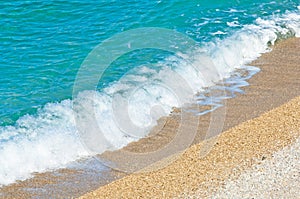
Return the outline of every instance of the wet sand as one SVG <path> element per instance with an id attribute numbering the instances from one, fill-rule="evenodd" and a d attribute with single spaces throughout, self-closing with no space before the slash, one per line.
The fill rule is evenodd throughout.
<path id="1" fill-rule="evenodd" d="M 282 42 L 275 46 L 272 52 L 265 54 L 249 65 L 259 66 L 262 71 L 249 80 L 250 86 L 242 88 L 246 94 L 240 94 L 235 98 L 226 100 L 226 106 L 217 110 L 216 114 L 226 112 L 225 122 L 221 125 L 223 131 L 228 131 L 215 139 L 211 139 L 210 143 L 215 144 L 210 153 L 203 158 L 199 158 L 199 151 L 203 150 L 203 146 L 213 146 L 208 144 L 202 143 L 193 146 L 180 156 L 176 156 L 168 161 L 162 161 L 154 167 L 149 168 L 155 171 L 130 175 L 104 186 L 101 185 L 124 176 L 123 172 L 113 172 L 109 171 L 108 178 L 104 179 L 100 177 L 95 179 L 101 181 L 97 186 L 103 186 L 93 192 L 87 194 L 82 198 L 122 198 L 131 198 L 144 197 L 161 198 L 192 195 L 196 192 L 201 195 L 201 190 L 215 189 L 231 174 L 235 172 L 237 175 L 254 164 L 263 159 L 270 157 L 272 153 L 288 145 L 298 136 L 297 131 L 287 135 L 286 129 L 294 129 L 299 122 L 291 107 L 299 107 L 295 101 L 289 106 L 266 114 L 259 118 L 249 121 L 276 107 L 281 105 L 300 95 L 300 39 L 293 38 Z M 43 189 L 37 197 L 46 197 L 55 193 L 57 197 L 79 196 L 86 192 L 96 189 L 96 184 L 91 183 L 93 173 L 84 178 L 77 178 L 81 175 L 76 175 L 75 181 L 70 172 L 86 172 L 66 170 L 59 175 L 61 180 L 70 182 L 62 187 L 68 191 L 59 190 L 60 184 L 54 182 L 58 175 L 48 174 L 39 174 L 35 178 L 4 187 L 0 191 L 0 196 L 15 198 L 26 198 L 32 196 L 32 189 Z M 142 153 L 156 151 L 173 140 L 181 120 L 176 110 L 171 117 L 161 119 L 162 129 L 157 133 L 153 132 L 150 136 L 128 146 L 121 151 Z M 198 132 L 192 143 L 196 144 L 206 138 L 212 115 L 208 114 L 195 119 L 199 122 Z M 104 154 L 116 158 L 119 163 L 125 163 L 129 161 L 119 156 L 120 151 L 113 154 Z M 69 185 L 77 181 L 79 186 Z M 244 121 L 248 121 L 240 126 L 234 127 Z M 56 188 L 51 188 L 51 184 L 56 184 Z M 143 166 L 149 164 L 146 159 Z M 214 127 L 219 130 L 220 124 Z M 215 130 L 210 127 L 211 132 Z M 264 129 L 261 133 L 260 129 Z"/>
<path id="2" fill-rule="evenodd" d="M 273 153 L 291 144 L 300 134 L 300 99 L 298 98 L 276 109 L 272 109 L 281 105 L 300 95 L 300 39 L 293 38 L 278 43 L 270 53 L 263 54 L 259 59 L 250 64 L 261 68 L 261 72 L 249 80 L 250 86 L 244 88 L 246 94 L 226 101 L 226 117 L 223 129 L 226 132 L 217 137 L 193 146 L 186 151 L 168 166 L 162 162 L 162 169 L 156 170 L 157 164 L 152 172 L 133 174 L 111 183 L 85 195 L 81 198 L 167 198 L 180 196 L 185 197 L 192 195 L 196 192 L 198 197 L 207 196 L 215 191 L 230 175 L 239 176 L 243 171 L 264 160 L 271 157 Z M 155 137 L 143 139 L 139 142 L 130 144 L 125 150 L 142 152 L 138 146 L 143 145 L 143 151 L 154 151 L 161 147 L 163 142 L 169 141 L 173 136 L 169 135 L 167 140 L 160 134 L 159 138 Z M 208 114 L 201 118 L 200 128 L 194 143 L 198 142 L 205 137 L 211 116 Z M 199 154 L 205 146 L 210 146 L 209 142 L 215 145 L 206 156 L 200 158 Z M 179 123 L 174 120 L 166 125 L 170 129 Z M 122 162 L 120 155 L 116 160 Z"/>

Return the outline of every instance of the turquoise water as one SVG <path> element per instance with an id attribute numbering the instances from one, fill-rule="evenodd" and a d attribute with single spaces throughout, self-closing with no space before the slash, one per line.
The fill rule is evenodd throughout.
<path id="1" fill-rule="evenodd" d="M 233 2 L 221 1 L 147 1 L 141 2 L 134 1 L 122 2 L 114 1 L 110 2 L 80 1 L 49 1 L 45 2 L 25 1 L 2 2 L 0 13 L 0 39 L 1 43 L 0 50 L 1 57 L 0 62 L 0 125 L 13 124 L 19 117 L 28 113 L 34 113 L 36 109 L 50 102 L 60 101 L 71 97 L 73 83 L 80 64 L 91 50 L 102 41 L 119 32 L 140 27 L 160 27 L 174 29 L 191 37 L 200 42 L 213 40 L 217 38 L 224 38 L 231 34 L 245 24 L 250 24 L 259 17 L 263 17 L 286 12 L 286 10 L 297 10 L 298 1 L 237 1 Z M 239 25 L 235 27 L 228 27 L 227 22 L 238 21 Z M 214 35 L 218 30 L 227 33 Z M 107 81 L 113 81 L 113 77 Z M 117 65 L 115 71 L 119 70 Z"/>
<path id="2" fill-rule="evenodd" d="M 64 118 L 71 115 L 71 103 L 73 86 L 78 70 L 90 51 L 103 41 L 120 32 L 143 27 L 157 27 L 175 30 L 188 36 L 198 42 L 202 50 L 207 51 L 210 57 L 223 72 L 228 74 L 266 51 L 269 45 L 278 39 L 293 36 L 299 36 L 300 32 L 300 5 L 298 0 L 274 1 L 234 1 L 230 2 L 221 0 L 205 1 L 91 1 L 22 1 L 18 0 L 9 2 L 1 2 L 0 15 L 0 151 L 1 160 L 0 173 L 0 184 L 5 184 L 13 182 L 17 179 L 25 179 L 32 171 L 42 171 L 63 166 L 88 154 L 76 144 L 71 148 L 72 143 L 78 143 L 76 136 L 71 135 L 77 130 Z M 109 87 L 126 73 L 136 67 L 146 63 L 152 63 L 163 62 L 170 54 L 162 51 L 145 49 L 133 52 L 115 61 L 98 85 L 98 94 L 102 96 L 104 88 Z M 112 136 L 112 145 L 119 147 L 118 142 L 122 146 L 132 140 L 121 140 Z M 70 154 L 62 158 L 58 154 L 65 149 L 64 145 L 70 147 Z M 190 79 L 194 78 L 185 70 L 185 65 L 175 66 Z M 18 170 L 18 165 L 30 161 L 30 165 L 22 171 Z M 106 107 L 110 98 L 101 99 L 98 105 Z M 41 158 L 35 151 L 42 148 L 45 152 Z M 39 165 L 36 160 L 40 158 L 45 159 L 45 164 Z M 136 114 L 141 118 L 147 121 L 147 116 Z M 55 163 L 49 166 L 46 159 L 49 159 Z M 25 157 L 19 157 L 22 151 L 26 153 Z M 46 143 L 40 140 L 53 140 Z M 106 120 L 110 114 L 105 114 Z M 61 141 L 68 139 L 68 143 Z M 143 101 L 151 98 L 147 97 Z"/>

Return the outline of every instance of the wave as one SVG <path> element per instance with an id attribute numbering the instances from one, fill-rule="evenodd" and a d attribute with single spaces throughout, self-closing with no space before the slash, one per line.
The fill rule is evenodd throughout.
<path id="1" fill-rule="evenodd" d="M 256 69 L 249 67 L 245 67 L 246 64 L 260 56 L 260 54 L 270 50 L 270 46 L 278 40 L 295 36 L 300 38 L 300 12 L 296 12 L 287 12 L 281 16 L 275 15 L 268 19 L 257 18 L 253 24 L 245 25 L 239 30 L 222 40 L 218 39 L 203 44 L 195 51 L 184 55 L 167 57 L 164 61 L 157 64 L 159 70 L 146 66 L 140 66 L 130 71 L 118 81 L 101 91 L 83 91 L 74 101 L 66 100 L 56 103 L 48 103 L 34 115 L 26 115 L 17 120 L 16 125 L 0 127 L 0 184 L 5 185 L 31 177 L 33 172 L 43 172 L 48 170 L 66 167 L 70 162 L 93 155 L 95 154 L 87 149 L 82 142 L 76 126 L 76 117 L 77 113 L 72 106 L 74 102 L 82 107 L 81 111 L 88 115 L 91 111 L 95 111 L 98 125 L 104 135 L 98 154 L 104 151 L 118 149 L 145 136 L 156 123 L 157 119 L 170 113 L 173 107 L 180 107 L 194 99 L 196 94 L 213 85 L 220 80 L 230 78 L 227 82 L 234 86 L 229 87 L 233 92 L 240 92 L 240 87 L 246 85 L 245 80 L 254 74 Z M 176 75 L 185 82 L 187 86 L 191 88 L 191 92 L 184 93 L 180 98 L 173 88 L 164 84 L 176 85 Z M 230 79 L 238 68 L 243 68 L 247 71 L 252 71 L 249 76 Z M 206 105 L 212 101 L 206 102 L 204 97 L 200 94 L 196 98 L 199 104 Z M 207 55 L 215 67 L 211 69 L 204 60 Z M 128 115 L 122 116 L 122 106 L 126 106 Z M 93 102 L 93 110 L 83 109 Z M 131 122 L 134 126 L 126 126 L 125 122 Z M 176 88 L 184 92 L 185 88 Z M 130 121 L 126 120 L 129 115 Z M 125 125 L 124 129 L 119 127 Z"/>

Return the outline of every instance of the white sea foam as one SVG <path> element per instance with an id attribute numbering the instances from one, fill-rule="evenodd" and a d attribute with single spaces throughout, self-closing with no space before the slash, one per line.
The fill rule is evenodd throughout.
<path id="1" fill-rule="evenodd" d="M 220 79 L 229 77 L 234 70 L 257 58 L 260 54 L 269 50 L 268 43 L 274 43 L 281 35 L 293 34 L 300 37 L 300 13 L 287 12 L 283 15 L 265 19 L 258 18 L 254 24 L 246 25 L 241 29 L 225 39 L 203 44 L 198 50 L 189 54 L 169 57 L 163 62 L 159 63 L 161 70 L 155 70 L 148 66 L 142 66 L 131 71 L 117 82 L 106 88 L 101 92 L 93 91 L 86 91 L 80 94 L 75 100 L 82 107 L 82 111 L 87 115 L 94 111 L 99 129 L 103 134 L 103 139 L 97 151 L 99 153 L 106 150 L 112 150 L 120 148 L 133 141 L 145 136 L 151 127 L 155 125 L 158 118 L 169 113 L 174 106 L 181 106 L 193 99 L 193 94 L 205 87 L 211 86 Z M 82 144 L 77 131 L 76 114 L 72 108 L 73 101 L 68 100 L 57 103 L 49 103 L 35 115 L 27 115 L 20 118 L 14 126 L 0 127 L 0 184 L 4 185 L 30 177 L 32 172 L 41 172 L 66 166 L 71 162 L 94 154 Z M 244 85 L 244 79 L 236 79 L 234 83 Z M 93 103 L 93 109 L 83 109 Z M 124 106 L 128 115 L 122 115 Z M 213 64 L 206 60 L 207 56 L 212 60 Z M 175 66 L 171 71 L 170 64 Z M 184 87 L 191 88 L 186 92 Z M 89 128 L 89 120 L 85 123 Z M 99 146 L 99 140 L 95 143 Z M 237 92 L 239 88 L 234 88 Z M 133 133 L 129 131 L 137 131 Z"/>
<path id="2" fill-rule="evenodd" d="M 240 26 L 239 22 L 237 21 L 234 21 L 230 22 L 225 23 L 230 27 L 236 27 Z"/>
<path id="3" fill-rule="evenodd" d="M 211 33 L 211 35 L 225 35 L 227 33 L 220 31 L 216 31 L 218 32 Z"/>
<path id="4" fill-rule="evenodd" d="M 0 133 L 1 137 L 0 142 L 0 160 L 1 164 L 0 169 L 0 184 L 8 184 L 13 182 L 16 180 L 21 180 L 29 177 L 31 172 L 41 172 L 51 168 L 58 168 L 64 166 L 70 162 L 83 156 L 88 155 L 79 141 L 78 137 L 73 133 L 77 131 L 74 124 L 74 118 L 70 100 L 66 100 L 59 103 L 48 104 L 38 112 L 37 116 L 33 116 L 27 115 L 20 118 L 15 126 L 0 127 Z"/>

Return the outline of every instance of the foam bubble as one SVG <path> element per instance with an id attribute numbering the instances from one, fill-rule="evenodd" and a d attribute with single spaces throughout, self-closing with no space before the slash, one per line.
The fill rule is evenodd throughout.
<path id="1" fill-rule="evenodd" d="M 239 27 L 240 25 L 238 21 L 233 21 L 231 22 L 226 22 L 226 24 L 230 27 Z"/>
<path id="2" fill-rule="evenodd" d="M 227 33 L 220 31 L 218 31 L 210 34 L 214 35 L 225 35 Z"/>

